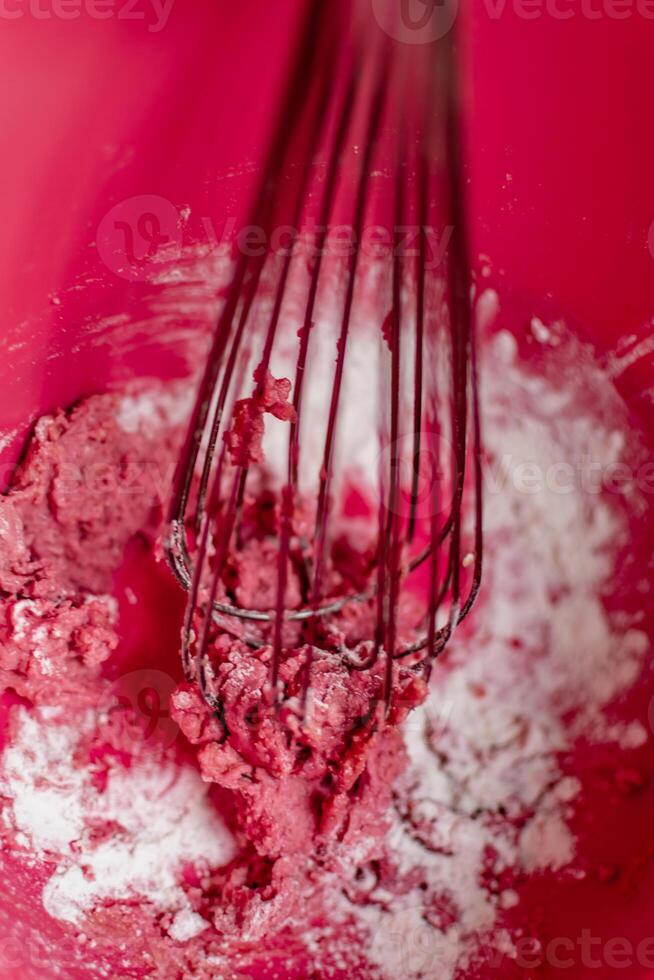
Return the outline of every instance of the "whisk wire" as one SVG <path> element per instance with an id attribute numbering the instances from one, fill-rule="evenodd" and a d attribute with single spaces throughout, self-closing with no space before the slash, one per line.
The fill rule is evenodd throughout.
<path id="1" fill-rule="evenodd" d="M 254 207 L 255 220 L 270 233 L 280 210 L 301 230 L 309 200 L 318 199 L 318 223 L 308 261 L 295 230 L 283 254 L 239 254 L 212 341 L 174 483 L 169 518 L 168 558 L 188 597 L 183 627 L 182 656 L 186 677 L 197 682 L 206 701 L 212 705 L 210 648 L 215 624 L 255 647 L 267 641 L 246 628 L 246 624 L 270 624 L 270 692 L 278 700 L 286 623 L 305 624 L 305 706 L 320 621 L 351 603 L 374 602 L 371 644 L 342 653 L 351 670 L 372 669 L 383 652 L 382 698 L 390 709 L 395 662 L 425 651 L 420 663 L 426 675 L 477 597 L 482 567 L 481 425 L 461 168 L 460 123 L 452 38 L 441 42 L 443 86 L 437 89 L 434 47 L 428 45 L 414 61 L 381 31 L 371 46 L 355 34 L 344 36 L 339 18 L 330 16 L 324 4 L 313 4 L 284 112 Z M 393 175 L 393 246 L 390 263 L 389 367 L 388 430 L 379 443 L 391 442 L 387 463 L 379 462 L 376 562 L 367 588 L 334 596 L 330 591 L 329 545 L 339 421 L 361 263 L 361 243 L 371 200 L 371 175 L 381 148 L 389 153 Z M 242 525 L 248 478 L 257 456 L 249 452 L 259 417 L 247 405 L 262 405 L 290 284 L 298 270 L 307 280 L 287 418 L 289 424 L 286 459 L 276 511 L 276 572 L 271 609 L 252 609 L 219 595 L 229 560 L 243 546 Z M 300 497 L 300 432 L 329 224 L 335 217 L 349 143 L 361 139 L 353 190 L 351 234 L 353 243 L 341 270 L 341 295 L 334 368 L 321 452 L 312 535 L 294 544 L 296 506 Z M 435 146 L 438 107 L 445 117 L 445 175 L 451 236 L 445 279 L 448 312 L 444 319 L 432 294 L 440 288 L 435 273 L 428 277 L 426 237 L 438 182 Z M 399 608 L 406 578 L 426 562 L 428 607 L 418 638 L 399 642 Z M 407 516 L 402 513 L 400 446 L 404 443 L 402 390 L 406 371 L 414 384 L 410 409 L 412 465 Z M 467 498 L 474 498 L 473 572 L 461 575 Z M 395 246 L 395 234 L 413 218 L 419 223 L 418 247 L 414 263 Z M 427 501 L 419 499 L 420 459 L 425 444 L 435 468 Z M 255 347 L 245 344 L 246 335 L 263 343 L 253 372 L 254 388 L 248 399 L 238 400 Z M 289 568 L 301 569 L 303 602 L 288 609 Z M 443 432 L 451 441 L 451 473 L 440 478 Z M 228 444 L 229 418 L 243 408 L 238 444 Z M 313 198 L 316 166 L 321 150 L 325 153 L 324 178 Z M 258 320 L 260 300 L 270 289 L 272 300 L 263 325 Z M 441 359 L 427 364 L 426 357 L 442 333 Z M 445 358 L 449 363 L 446 394 L 436 367 Z M 423 507 L 429 512 L 426 544 L 418 533 Z M 441 518 L 445 483 L 451 482 L 449 506 Z M 408 99 L 418 79 L 424 83 L 415 105 Z M 440 422 L 442 406 L 449 408 L 449 431 Z M 288 176 L 296 158 L 302 161 L 293 180 Z M 448 614 L 443 626 L 437 620 L 445 602 Z M 469 455 L 473 461 L 471 478 L 466 478 Z M 189 513 L 195 480 L 194 512 Z M 200 617 L 199 637 L 193 626 Z"/>

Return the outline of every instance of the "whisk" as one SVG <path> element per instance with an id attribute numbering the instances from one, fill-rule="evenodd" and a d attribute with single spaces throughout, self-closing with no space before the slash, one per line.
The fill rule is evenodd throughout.
<path id="1" fill-rule="evenodd" d="M 241 238 L 230 285 L 214 333 L 175 478 L 169 514 L 167 557 L 188 596 L 182 634 L 182 658 L 187 679 L 198 684 L 207 703 L 215 710 L 210 649 L 216 629 L 254 647 L 270 646 L 270 696 L 280 698 L 280 665 L 287 649 L 306 643 L 305 692 L 311 685 L 311 654 L 327 624 L 362 606 L 371 610 L 370 635 L 338 650 L 351 671 L 371 670 L 384 657 L 382 697 L 387 709 L 392 699 L 394 667 L 400 660 L 429 676 L 433 662 L 475 602 L 482 572 L 482 506 L 478 385 L 460 161 L 460 132 L 453 39 L 412 46 L 396 42 L 354 3 L 311 3 L 295 69 L 253 211 L 252 225 Z M 252 541 L 252 524 L 264 520 L 267 548 L 256 553 L 257 573 L 274 583 L 262 597 L 241 601 L 228 576 Z M 367 564 L 361 578 L 335 573 L 342 532 L 366 530 Z M 354 564 L 353 551 L 346 553 L 345 564 Z"/>

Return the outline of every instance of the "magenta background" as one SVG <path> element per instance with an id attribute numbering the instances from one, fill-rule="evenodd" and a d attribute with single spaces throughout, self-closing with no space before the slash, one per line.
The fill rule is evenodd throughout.
<path id="1" fill-rule="evenodd" d="M 158 33 L 149 32 L 147 22 L 122 20 L 38 20 L 29 16 L 3 22 L 0 37 L 0 127 L 6 142 L 0 165 L 0 287 L 4 337 L 25 345 L 5 360 L 0 397 L 0 417 L 7 428 L 24 421 L 27 415 L 103 382 L 116 367 L 103 362 L 86 338 L 88 322 L 136 307 L 153 292 L 151 286 L 126 282 L 106 270 L 93 245 L 99 222 L 113 204 L 138 194 L 159 194 L 178 207 L 190 206 L 192 218 L 184 240 L 204 237 L 195 219 L 209 216 L 219 225 L 226 212 L 240 218 L 253 183 L 253 166 L 237 177 L 229 169 L 259 161 L 272 121 L 281 78 L 305 0 L 277 0 L 272 4 L 176 0 L 168 24 Z M 552 298 L 552 305 L 579 319 L 599 346 L 614 347 L 619 338 L 640 328 L 654 310 L 654 261 L 647 248 L 648 229 L 654 218 L 654 183 L 651 178 L 654 23 L 634 13 L 627 20 L 574 18 L 523 20 L 514 13 L 508 0 L 501 16 L 494 15 L 491 0 L 471 0 L 465 11 L 473 67 L 471 185 L 476 248 L 490 256 L 496 273 L 521 294 Z M 43 353 L 67 352 L 82 346 L 63 372 L 55 357 L 47 363 Z M 148 356 L 146 370 L 157 370 Z"/>
<path id="2" fill-rule="evenodd" d="M 30 421 L 42 411 L 104 387 L 127 375 L 180 373 L 185 367 L 155 323 L 138 345 L 114 343 L 111 317 L 126 311 L 136 318 L 150 312 L 160 286 L 122 279 L 107 269 L 94 246 L 97 226 L 111 206 L 135 195 L 156 194 L 192 211 L 184 242 L 203 238 L 195 217 L 212 217 L 218 229 L 226 213 L 242 219 L 253 187 L 255 167 L 232 173 L 261 159 L 304 0 L 238 0 L 176 0 L 169 22 L 159 34 L 140 21 L 3 19 L 0 34 L 0 130 L 6 138 L 0 164 L 0 292 L 1 302 L 0 419 L 4 430 L 18 430 L 4 457 L 13 460 Z M 470 184 L 475 251 L 489 255 L 493 271 L 490 281 L 516 300 L 516 318 L 554 308 L 570 316 L 601 353 L 611 352 L 629 335 L 647 336 L 654 307 L 654 261 L 646 243 L 654 209 L 652 106 L 654 102 L 654 23 L 633 12 L 631 18 L 588 20 L 578 12 L 569 20 L 518 18 L 508 3 L 501 17 L 492 17 L 490 0 L 473 0 L 465 13 L 472 67 L 470 81 Z M 578 889 L 546 881 L 533 884 L 532 909 L 555 935 L 576 935 L 587 923 L 605 937 L 650 935 L 654 881 L 645 860 L 638 899 L 630 902 L 591 882 Z M 634 803 L 608 812 L 591 834 L 590 849 L 614 848 L 627 860 L 647 847 L 654 806 L 650 791 Z M 647 417 L 654 366 L 646 354 L 621 378 L 624 394 Z M 39 910 L 38 883 L 27 876 L 20 884 L 26 907 L 19 913 L 57 934 L 58 928 Z M 650 692 L 642 689 L 635 713 L 646 711 Z M 588 976 L 613 977 L 614 971 L 590 970 Z M 33 975 L 21 968 L 3 978 Z M 598 789 L 595 805 L 602 808 L 603 792 Z M 179 317 L 192 330 L 193 317 Z"/>

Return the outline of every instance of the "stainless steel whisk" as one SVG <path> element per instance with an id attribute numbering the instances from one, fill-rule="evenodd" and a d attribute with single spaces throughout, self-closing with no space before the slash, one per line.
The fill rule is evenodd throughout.
<path id="1" fill-rule="evenodd" d="M 254 647 L 270 644 L 270 692 L 277 699 L 283 650 L 318 624 L 340 614 L 350 604 L 370 603 L 375 613 L 369 642 L 341 652 L 351 670 L 370 670 L 384 657 L 382 696 L 388 706 L 392 697 L 394 664 L 401 659 L 429 675 L 433 662 L 471 608 L 479 589 L 482 566 L 482 507 L 478 384 L 460 159 L 460 128 L 453 38 L 415 46 L 398 43 L 351 3 L 311 3 L 298 60 L 251 219 L 267 247 L 238 250 L 232 279 L 217 323 L 174 482 L 169 515 L 168 560 L 188 596 L 182 640 L 184 670 L 212 707 L 210 645 L 217 627 Z M 225 569 L 242 547 L 249 498 L 268 494 L 271 507 L 270 538 L 274 543 L 275 598 L 268 608 L 244 608 L 225 587 Z M 331 563 L 334 540 L 347 521 L 341 505 L 355 483 L 346 476 L 353 466 L 366 474 L 367 524 L 376 527 L 365 587 L 335 589 Z M 278 415 L 276 439 L 260 458 L 263 413 Z M 404 624 L 403 606 L 419 594 L 425 602 L 409 636 Z M 282 364 L 290 383 L 271 389 L 272 365 Z M 440 228 L 448 251 L 435 257 L 433 230 Z M 298 570 L 299 593 L 289 602 L 289 576 Z M 366 454 L 347 448 L 362 428 Z M 359 412 L 356 401 L 365 388 L 367 410 Z"/>

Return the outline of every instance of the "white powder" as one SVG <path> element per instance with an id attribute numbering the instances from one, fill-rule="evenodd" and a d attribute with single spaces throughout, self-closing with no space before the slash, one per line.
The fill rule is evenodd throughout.
<path id="1" fill-rule="evenodd" d="M 56 860 L 57 870 L 44 887 L 43 904 L 52 917 L 77 923 L 102 899 L 144 898 L 162 910 L 190 910 L 179 876 L 183 864 L 191 863 L 209 867 L 222 866 L 235 855 L 234 841 L 207 799 L 207 789 L 193 768 L 148 760 L 136 762 L 131 769 L 111 769 L 104 793 L 95 786 L 87 769 L 74 766 L 75 751 L 94 721 L 88 714 L 69 725 L 51 712 L 29 712 L 19 707 L 15 737 L 4 753 L 0 792 L 11 804 L 4 811 L 5 821 L 28 840 L 31 853 Z M 198 921 L 183 917 L 177 928 L 187 930 Z M 93 832 L 104 825 L 110 827 L 106 835 L 94 841 Z"/>
<path id="2" fill-rule="evenodd" d="M 127 433 L 135 433 L 141 429 L 151 430 L 167 426 L 174 426 L 184 423 L 188 418 L 193 405 L 196 385 L 192 379 L 184 379 L 184 381 L 165 388 L 149 388 L 144 391 L 124 395 L 120 402 L 117 413 L 118 425 Z"/>
<path id="3" fill-rule="evenodd" d="M 467 638 L 455 638 L 447 666 L 437 663 L 431 699 L 408 719 L 404 733 L 411 764 L 398 783 L 398 810 L 387 843 L 389 856 L 402 876 L 413 872 L 423 884 L 391 898 L 373 889 L 368 907 L 340 906 L 342 914 L 353 915 L 370 932 L 370 957 L 387 980 L 433 977 L 450 980 L 482 943 L 510 955 L 511 942 L 504 930 L 493 929 L 498 910 L 518 903 L 517 891 L 486 888 L 482 875 L 492 848 L 494 871 L 558 869 L 575 863 L 575 841 L 567 824 L 571 806 L 581 787 L 575 780 L 562 777 L 557 754 L 571 748 L 576 735 L 635 746 L 648 736 L 640 724 L 609 724 L 602 709 L 636 680 L 648 649 L 648 638 L 630 622 L 610 620 L 598 596 L 612 574 L 613 557 L 625 531 L 619 511 L 582 484 L 562 493 L 550 474 L 559 463 L 578 460 L 582 451 L 600 468 L 622 458 L 623 435 L 577 407 L 574 379 L 562 390 L 523 372 L 516 362 L 516 344 L 511 334 L 499 333 L 488 352 L 482 397 L 486 447 L 491 461 L 486 474 L 485 525 L 487 559 L 483 595 L 469 623 Z M 446 897 L 457 910 L 456 921 L 439 929 L 428 924 L 424 916 L 433 897 Z M 534 464 L 542 478 L 538 491 L 527 492 L 522 481 L 524 463 Z M 489 321 L 496 311 L 496 296 L 482 296 L 482 315 Z M 539 321 L 539 341 L 550 340 L 549 330 Z M 572 712 L 572 722 L 562 723 L 563 712 Z M 528 818 L 519 831 L 514 817 Z"/>
<path id="4" fill-rule="evenodd" d="M 168 934 L 177 942 L 186 942 L 198 935 L 210 926 L 209 924 L 203 917 L 189 909 L 182 909 L 175 914 L 173 921 L 168 930 Z"/>
<path id="5" fill-rule="evenodd" d="M 382 346 L 376 324 L 353 322 L 349 335 L 339 404 L 335 455 L 332 473 L 334 495 L 338 500 L 338 487 L 349 477 L 369 492 L 373 491 L 378 475 L 380 446 L 378 433 L 380 414 L 379 406 Z M 333 390 L 339 336 L 341 324 L 337 309 L 331 301 L 320 313 L 311 332 L 303 385 L 299 448 L 299 480 L 301 490 L 310 498 L 318 494 L 329 410 Z M 298 344 L 297 329 L 303 323 L 304 308 L 291 302 L 271 360 L 271 370 L 274 376 L 295 379 Z M 289 426 L 267 415 L 265 422 L 265 433 L 262 445 L 267 467 L 279 477 L 286 477 L 287 467 Z M 253 384 L 250 371 L 246 376 L 246 390 L 250 395 Z"/>
<path id="6" fill-rule="evenodd" d="M 14 429 L 10 430 L 0 436 L 0 453 L 2 452 L 9 446 L 19 433 L 19 428 Z M 7 353 L 9 352 L 7 349 Z"/>
<path id="7" fill-rule="evenodd" d="M 400 908 L 390 911 L 384 918 L 384 925 L 373 933 L 370 956 L 373 961 L 383 967 L 384 975 L 390 977 L 450 977 L 457 963 L 457 937 L 449 937 L 432 928 L 424 919 L 422 905 L 413 907 Z"/>
<path id="8" fill-rule="evenodd" d="M 560 772 L 557 758 L 580 735 L 636 747 L 648 736 L 641 724 L 608 724 L 603 708 L 636 680 L 647 651 L 647 637 L 632 623 L 610 621 L 598 597 L 613 568 L 612 556 L 625 531 L 619 512 L 598 496 L 578 488 L 564 494 L 545 476 L 562 461 L 577 460 L 582 447 L 600 467 L 620 458 L 624 448 L 621 431 L 578 409 L 574 389 L 525 374 L 515 362 L 516 345 L 512 335 L 503 332 L 494 340 L 484 377 L 485 444 L 491 458 L 486 473 L 486 569 L 483 595 L 468 625 L 466 638 L 456 637 L 445 665 L 437 663 L 431 699 L 407 720 L 404 737 L 411 761 L 397 788 L 397 809 L 386 843 L 389 858 L 408 885 L 401 896 L 373 884 L 366 907 L 338 898 L 335 914 L 354 919 L 368 934 L 371 961 L 386 980 L 409 980 L 423 976 L 450 980 L 482 941 L 510 956 L 511 937 L 494 928 L 499 910 L 515 906 L 520 895 L 510 884 L 490 891 L 482 878 L 493 852 L 490 874 L 513 868 L 528 872 L 574 865 L 576 845 L 567 821 L 580 786 Z M 19 727 L 4 754 L 0 793 L 9 801 L 3 815 L 17 845 L 57 863 L 57 870 L 44 888 L 44 907 L 56 918 L 77 923 L 102 899 L 144 898 L 173 915 L 167 932 L 176 942 L 187 942 L 209 925 L 191 907 L 178 878 L 183 862 L 221 866 L 234 855 L 234 842 L 207 799 L 206 790 L 193 768 L 143 762 L 130 770 L 112 769 L 103 793 L 71 761 L 93 719 L 62 720 L 51 712 L 16 709 Z M 195 387 L 189 383 L 186 397 L 126 396 L 118 417 L 125 431 L 185 417 Z M 445 899 L 455 911 L 454 921 L 438 928 L 425 921 L 426 904 L 433 899 Z M 538 492 L 525 491 L 521 466 L 534 463 L 544 479 Z M 347 362 L 361 382 L 371 373 L 372 351 L 361 347 L 361 358 Z M 497 297 L 489 292 L 479 299 L 485 319 L 496 313 Z M 118 825 L 94 841 L 90 828 L 112 821 Z M 270 424 L 270 439 L 287 436 L 286 427 Z M 332 382 L 328 373 L 316 395 L 323 399 Z M 360 441 L 367 425 L 343 437 Z M 572 723 L 562 724 L 562 713 L 572 713 Z M 527 815 L 518 831 L 514 818 Z"/>
<path id="9" fill-rule="evenodd" d="M 12 637 L 17 643 L 26 637 L 28 630 L 32 624 L 32 618 L 41 616 L 41 610 L 38 602 L 31 599 L 23 599 L 14 603 L 10 611 L 10 619 L 12 631 Z"/>
<path id="10" fill-rule="evenodd" d="M 530 872 L 540 869 L 558 869 L 571 863 L 574 857 L 574 842 L 565 822 L 559 814 L 546 812 L 537 814 L 530 822 L 520 836 L 519 857 L 521 867 Z"/>
<path id="11" fill-rule="evenodd" d="M 623 749 L 635 749 L 641 747 L 648 741 L 649 735 L 646 728 L 638 720 L 631 722 L 623 722 L 612 725 L 607 731 L 607 736 L 610 741 L 614 741 Z"/>

